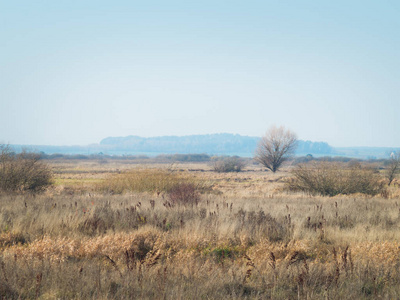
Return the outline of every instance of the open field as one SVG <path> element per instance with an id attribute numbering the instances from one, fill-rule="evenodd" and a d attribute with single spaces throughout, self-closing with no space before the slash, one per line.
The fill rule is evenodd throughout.
<path id="1" fill-rule="evenodd" d="M 27 298 L 54 299 L 398 299 L 400 295 L 400 192 L 397 182 L 391 186 L 388 195 L 371 197 L 360 195 L 324 197 L 288 192 L 283 189 L 284 183 L 290 174 L 288 167 L 274 174 L 263 170 L 257 165 L 248 165 L 243 173 L 214 173 L 209 165 L 200 163 L 170 164 L 143 164 L 132 161 L 87 161 L 63 160 L 51 162 L 55 185 L 41 195 L 1 195 L 0 200 L 0 297 L 8 299 Z M 171 205 L 169 181 L 184 181 L 202 187 L 198 205 Z M 147 176 L 145 181 L 154 182 L 154 186 L 137 184 L 141 176 Z M 118 190 L 116 186 L 134 186 L 136 190 Z"/>

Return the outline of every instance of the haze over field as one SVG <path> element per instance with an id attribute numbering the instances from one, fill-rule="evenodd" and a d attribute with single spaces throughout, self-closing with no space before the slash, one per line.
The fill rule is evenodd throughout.
<path id="1" fill-rule="evenodd" d="M 396 1 L 182 1 L 24 1 L 0 1 L 0 143 L 42 145 L 85 145 L 97 143 L 105 137 L 137 135 L 145 137 L 220 133 L 225 132 L 249 136 L 262 136 L 271 124 L 283 125 L 295 131 L 302 140 L 323 141 L 335 147 L 354 146 L 399 147 L 400 133 L 400 91 L 399 24 L 400 3 Z"/>

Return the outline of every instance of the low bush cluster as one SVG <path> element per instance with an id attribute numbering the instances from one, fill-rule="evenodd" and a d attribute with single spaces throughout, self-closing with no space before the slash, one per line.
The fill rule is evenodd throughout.
<path id="1" fill-rule="evenodd" d="M 291 172 L 293 177 L 288 180 L 287 185 L 287 189 L 294 191 L 303 191 L 312 194 L 319 194 L 325 196 L 334 196 L 340 194 L 353 194 L 358 193 L 370 195 L 376 195 L 384 192 L 384 185 L 380 177 L 373 169 L 365 168 L 357 164 L 347 167 L 339 163 L 322 161 L 318 162 L 313 161 L 305 164 L 299 164 Z"/>
<path id="2" fill-rule="evenodd" d="M 209 162 L 211 158 L 209 155 L 205 154 L 160 154 L 162 155 L 157 155 L 154 159 L 155 161 L 160 162 Z"/>

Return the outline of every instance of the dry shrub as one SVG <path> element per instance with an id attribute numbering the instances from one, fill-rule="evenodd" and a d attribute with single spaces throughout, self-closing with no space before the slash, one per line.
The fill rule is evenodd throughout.
<path id="1" fill-rule="evenodd" d="M 168 195 L 172 206 L 177 205 L 191 205 L 191 206 L 195 205 L 197 206 L 200 200 L 200 196 L 199 191 L 198 191 L 196 186 L 192 183 L 179 183 L 172 187 L 172 189 L 170 190 Z"/>
<path id="2" fill-rule="evenodd" d="M 0 190 L 7 193 L 33 192 L 34 193 L 43 191 L 52 184 L 52 174 L 50 169 L 47 165 L 40 161 L 40 156 L 37 154 L 24 151 L 20 154 L 16 154 L 12 152 L 9 146 L 0 145 Z"/>
<path id="3" fill-rule="evenodd" d="M 294 191 L 303 191 L 312 194 L 319 194 L 325 196 L 334 196 L 340 194 L 354 194 L 358 193 L 370 195 L 376 195 L 382 193 L 384 190 L 384 186 L 380 177 L 374 170 L 357 166 L 347 167 L 344 165 L 339 163 L 322 161 L 318 162 L 313 161 L 305 164 L 301 164 L 291 171 L 293 177 L 287 181 L 287 189 Z"/>
<path id="4" fill-rule="evenodd" d="M 240 158 L 236 156 L 232 156 L 234 157 L 214 157 L 212 163 L 212 167 L 214 171 L 219 173 L 234 172 L 240 172 L 245 166 L 245 162 Z"/>
<path id="5" fill-rule="evenodd" d="M 164 192 L 168 193 L 178 185 L 183 183 L 196 185 L 200 189 L 207 189 L 207 184 L 186 174 L 161 170 L 135 170 L 120 174 L 116 174 L 112 176 L 98 186 L 101 191 L 119 194 L 130 191 L 139 192 L 144 192 L 159 193 Z"/>

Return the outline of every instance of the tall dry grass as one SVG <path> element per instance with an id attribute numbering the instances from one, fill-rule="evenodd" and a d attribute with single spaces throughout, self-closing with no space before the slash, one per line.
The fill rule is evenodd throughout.
<path id="1" fill-rule="evenodd" d="M 399 257 L 400 253 L 400 205 L 398 197 L 381 198 L 360 195 L 328 197 L 312 196 L 302 193 L 279 192 L 287 173 L 270 175 L 263 173 L 221 174 L 203 173 L 190 174 L 196 180 L 212 181 L 224 194 L 202 193 L 197 205 L 168 205 L 168 194 L 152 188 L 140 190 L 126 189 L 121 195 L 102 192 L 71 195 L 67 193 L 50 193 L 39 196 L 0 196 L 0 296 L 7 299 L 32 298 L 55 299 L 241 299 L 395 299 L 400 297 Z M 395 194 L 397 187 L 393 186 L 391 192 Z"/>
<path id="2" fill-rule="evenodd" d="M 114 174 L 98 185 L 98 190 L 111 193 L 120 194 L 127 192 L 145 192 L 161 194 L 162 193 L 168 193 L 178 185 L 183 184 L 190 184 L 196 187 L 196 189 L 203 191 L 210 189 L 211 185 L 210 183 L 203 180 L 200 180 L 192 176 L 187 172 L 178 172 L 169 170 L 155 169 L 137 169 L 119 174 Z"/>

